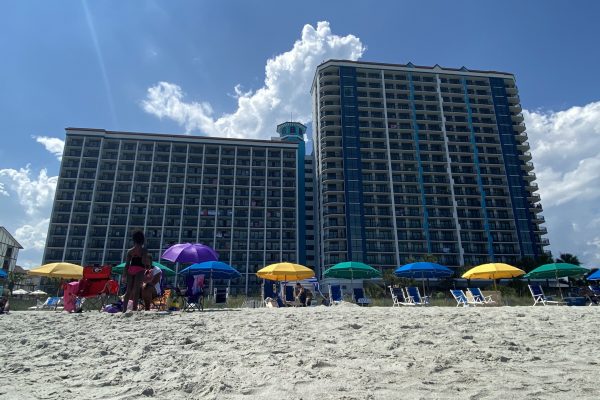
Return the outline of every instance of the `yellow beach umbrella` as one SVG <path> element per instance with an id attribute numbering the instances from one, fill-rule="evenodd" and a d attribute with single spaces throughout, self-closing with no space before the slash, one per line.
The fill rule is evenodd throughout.
<path id="1" fill-rule="evenodd" d="M 469 270 L 461 276 L 462 278 L 471 279 L 502 279 L 518 277 L 525 274 L 525 271 L 507 264 L 501 263 L 489 263 L 477 266 Z"/>
<path id="2" fill-rule="evenodd" d="M 286 262 L 282 262 L 280 263 L 272 264 L 261 269 L 256 274 L 259 278 L 278 281 L 291 281 L 307 279 L 315 276 L 314 271 L 304 266 L 297 264 Z"/>
<path id="3" fill-rule="evenodd" d="M 58 278 L 67 279 L 78 279 L 82 278 L 83 274 L 83 267 L 74 264 L 63 262 L 58 262 L 56 263 L 50 263 L 28 271 L 29 275 L 41 276 Z"/>

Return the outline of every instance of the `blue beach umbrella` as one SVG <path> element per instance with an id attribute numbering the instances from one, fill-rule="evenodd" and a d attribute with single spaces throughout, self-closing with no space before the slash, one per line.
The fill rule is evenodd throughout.
<path id="1" fill-rule="evenodd" d="M 241 275 L 236 269 L 229 265 L 223 262 L 215 261 L 206 261 L 208 262 L 197 263 L 190 266 L 184 269 L 179 273 L 184 274 L 203 274 L 207 276 L 212 279 L 233 279 L 241 277 Z"/>
<path id="2" fill-rule="evenodd" d="M 587 277 L 587 280 L 593 281 L 594 280 L 600 280 L 600 269 L 598 270 Z"/>
<path id="3" fill-rule="evenodd" d="M 423 279 L 423 292 L 425 292 L 425 283 L 424 279 L 435 278 L 446 278 L 453 275 L 453 271 L 446 267 L 435 263 L 427 262 L 416 262 L 399 267 L 393 272 L 397 277 L 404 278 L 419 278 Z"/>
<path id="4" fill-rule="evenodd" d="M 427 262 L 417 262 L 398 267 L 394 272 L 395 275 L 402 278 L 445 278 L 453 275 L 453 271 L 446 267 L 435 263 Z"/>

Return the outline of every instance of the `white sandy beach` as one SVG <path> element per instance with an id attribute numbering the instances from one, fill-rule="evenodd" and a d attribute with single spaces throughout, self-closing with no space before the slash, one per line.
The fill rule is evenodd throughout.
<path id="1" fill-rule="evenodd" d="M 192 398 L 367 399 L 430 398 L 497 399 L 527 398 L 532 399 L 596 399 L 600 397 L 600 362 L 596 353 L 600 312 L 597 307 L 507 307 L 486 309 L 435 307 L 418 309 L 340 306 L 332 308 L 242 309 L 163 315 L 152 312 L 126 316 L 92 312 L 71 315 L 57 312 L 17 312 L 0 316 L 0 398 L 13 399 L 81 399 Z"/>

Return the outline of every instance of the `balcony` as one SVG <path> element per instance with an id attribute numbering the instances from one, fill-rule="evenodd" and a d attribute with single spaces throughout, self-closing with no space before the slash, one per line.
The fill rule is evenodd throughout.
<path id="1" fill-rule="evenodd" d="M 514 121 L 515 119 L 518 123 L 522 123 L 524 121 L 524 117 L 522 113 L 517 113 L 519 114 L 513 114 L 511 115 L 513 119 Z"/>
<path id="2" fill-rule="evenodd" d="M 517 123 L 513 125 L 513 128 L 520 133 L 524 132 L 526 129 L 526 127 L 524 123 Z"/>
<path id="3" fill-rule="evenodd" d="M 515 135 L 516 140 L 520 142 L 524 142 L 524 141 L 528 140 L 528 136 L 526 132 L 522 132 Z"/>
<path id="4" fill-rule="evenodd" d="M 538 213 L 535 217 L 534 222 L 538 224 L 540 224 L 545 222 L 545 217 L 543 215 L 539 214 Z"/>
<path id="5" fill-rule="evenodd" d="M 521 154 L 518 156 L 522 159 L 526 161 L 530 161 L 532 158 L 531 153 L 530 151 L 526 151 Z"/>
<path id="6" fill-rule="evenodd" d="M 542 235 L 544 235 L 548 233 L 548 232 L 546 227 L 538 226 L 537 232 L 541 234 Z"/>
<path id="7" fill-rule="evenodd" d="M 540 195 L 536 193 L 532 193 L 528 196 L 528 200 L 529 199 L 535 203 L 541 201 Z"/>
<path id="8" fill-rule="evenodd" d="M 519 143 L 516 144 L 517 149 L 518 149 L 525 152 L 529 150 L 530 150 L 530 146 L 528 142 L 526 141 Z"/>
<path id="9" fill-rule="evenodd" d="M 534 172 L 530 171 L 525 174 L 524 175 L 524 179 L 531 181 L 536 180 L 536 175 Z M 530 185 L 534 185 L 536 186 L 538 185 L 533 182 L 531 182 Z"/>
<path id="10" fill-rule="evenodd" d="M 532 162 L 530 160 L 529 162 L 523 163 L 522 166 L 525 171 L 532 171 L 534 168 L 534 166 Z"/>

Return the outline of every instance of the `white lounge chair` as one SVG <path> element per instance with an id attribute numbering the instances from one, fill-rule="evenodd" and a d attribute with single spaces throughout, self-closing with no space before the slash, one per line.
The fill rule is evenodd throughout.
<path id="1" fill-rule="evenodd" d="M 533 307 L 537 304 L 548 305 L 563 305 L 567 303 L 560 301 L 548 300 L 543 291 L 542 287 L 539 285 L 528 285 L 530 291 L 532 295 L 534 302 Z"/>
<path id="2" fill-rule="evenodd" d="M 492 296 L 484 296 L 480 288 L 468 288 L 468 290 L 471 294 L 475 302 L 482 304 L 492 304 L 496 302 L 492 299 Z"/>

